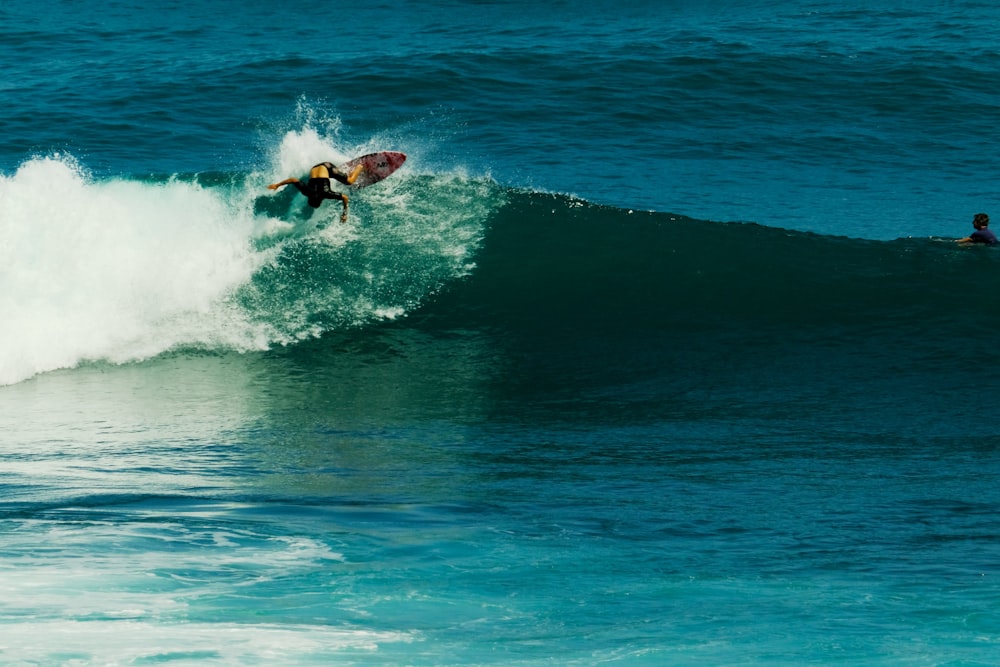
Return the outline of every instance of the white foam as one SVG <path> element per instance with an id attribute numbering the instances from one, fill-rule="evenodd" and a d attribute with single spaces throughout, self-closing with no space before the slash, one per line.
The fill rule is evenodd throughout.
<path id="1" fill-rule="evenodd" d="M 13 176 L 0 178 L 0 384 L 8 384 L 45 371 L 71 366 L 87 359 L 129 360 L 155 355 L 176 344 L 196 340 L 219 327 L 205 323 L 223 315 L 217 308 L 227 294 L 250 277 L 262 258 L 252 253 L 249 241 L 254 223 L 246 216 L 234 215 L 220 196 L 191 183 L 173 182 L 155 184 L 118 180 L 91 182 L 69 159 L 43 158 L 25 162 Z"/>
<path id="2" fill-rule="evenodd" d="M 342 652 L 352 655 L 358 651 L 376 652 L 382 644 L 415 641 L 415 635 L 399 632 L 384 632 L 313 625 L 250 623 L 155 623 L 131 619 L 127 609 L 118 620 L 54 621 L 28 619 L 18 622 L 16 631 L 0 642 L 0 655 L 10 664 L 109 665 L 168 663 L 183 665 L 222 664 L 329 664 Z"/>
<path id="3" fill-rule="evenodd" d="M 341 653 L 376 652 L 385 644 L 413 642 L 421 638 L 415 630 L 368 630 L 322 618 L 312 622 L 306 606 L 314 603 L 309 576 L 346 560 L 324 541 L 297 534 L 273 536 L 217 525 L 207 516 L 186 515 L 176 522 L 114 521 L 79 524 L 36 521 L 9 523 L 4 527 L 15 536 L 5 544 L 0 590 L 7 613 L 0 620 L 0 661 L 4 664 L 60 664 L 99 665 L 160 663 L 181 664 L 334 664 Z M 292 622 L 268 622 L 256 609 L 267 609 L 269 598 L 283 609 L 299 609 Z M 220 603 L 226 611 L 222 619 L 214 610 Z M 39 544 L 57 545 L 40 549 Z"/>

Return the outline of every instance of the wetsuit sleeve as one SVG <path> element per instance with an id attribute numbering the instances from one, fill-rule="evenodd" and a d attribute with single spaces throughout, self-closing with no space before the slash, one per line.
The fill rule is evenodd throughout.
<path id="1" fill-rule="evenodd" d="M 993 245 L 997 243 L 997 240 L 994 234 L 989 230 L 984 229 L 982 230 L 977 230 L 971 234 L 969 238 L 976 243 L 980 243 L 989 245 Z"/>

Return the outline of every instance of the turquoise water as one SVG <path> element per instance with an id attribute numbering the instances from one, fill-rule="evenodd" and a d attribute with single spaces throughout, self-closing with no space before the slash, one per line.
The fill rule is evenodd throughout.
<path id="1" fill-rule="evenodd" d="M 455 1 L 421 5 L 377 3 L 323 10 L 224 1 L 139 11 L 125 5 L 0 8 L 5 139 L 0 160 L 0 663 L 14 665 L 747 665 L 751 664 L 988 665 L 1000 662 L 998 443 L 993 417 L 1000 255 L 951 243 L 995 202 L 992 132 L 998 52 L 988 36 L 997 11 L 987 3 L 915 3 L 871 8 L 858 3 L 546 3 Z M 337 206 L 308 211 L 294 192 L 268 193 L 266 183 L 379 148 L 406 151 L 407 165 L 384 183 L 352 193 L 350 224 L 339 225 Z"/>

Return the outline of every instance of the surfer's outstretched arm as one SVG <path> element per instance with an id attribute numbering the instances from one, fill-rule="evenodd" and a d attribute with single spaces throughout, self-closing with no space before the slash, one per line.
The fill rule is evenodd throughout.
<path id="1" fill-rule="evenodd" d="M 280 182 L 267 185 L 267 188 L 271 190 L 275 190 L 286 185 L 300 182 L 298 178 L 288 178 Z"/>

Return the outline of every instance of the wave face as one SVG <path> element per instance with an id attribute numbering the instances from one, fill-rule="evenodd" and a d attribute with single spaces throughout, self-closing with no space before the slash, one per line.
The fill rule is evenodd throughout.
<path id="1" fill-rule="evenodd" d="M 508 203 L 496 217 L 478 261 L 479 271 L 453 293 L 451 302 L 437 313 L 442 319 L 475 317 L 494 325 L 507 318 L 601 328 L 683 330 L 706 327 L 748 329 L 777 326 L 790 332 L 835 326 L 863 335 L 891 325 L 915 329 L 944 325 L 952 331 L 995 325 L 998 315 L 996 291 L 981 287 L 994 283 L 1000 270 L 1000 255 L 986 247 L 961 247 L 945 239 L 863 240 L 819 235 L 748 224 L 703 221 L 662 213 L 638 212 L 592 205 L 575 199 L 531 192 L 510 193 Z M 455 316 L 453 307 L 467 311 Z"/>
<path id="2" fill-rule="evenodd" d="M 562 399 L 575 420 L 583 409 L 609 419 L 639 421 L 661 418 L 684 405 L 698 415 L 709 409 L 748 416 L 791 410 L 807 401 L 862 415 L 900 401 L 912 406 L 900 427 L 909 430 L 948 401 L 976 401 L 967 388 L 988 392 L 997 382 L 990 370 L 999 359 L 990 334 L 999 325 L 1000 303 L 992 286 L 1000 275 L 1000 255 L 991 247 L 958 247 L 953 241 L 937 239 L 859 240 L 783 230 L 751 224 L 722 223 L 596 206 L 575 199 L 532 192 L 513 192 L 485 236 L 476 271 L 414 314 L 409 321 L 432 332 L 470 331 L 489 339 L 484 346 L 506 365 L 494 390 L 521 411 L 525 394 L 549 405 Z M 584 407 L 579 396 L 592 398 Z"/>
<path id="3" fill-rule="evenodd" d="M 70 160 L 56 157 L 33 159 L 0 183 L 5 270 L 0 276 L 5 325 L 1 331 L 0 383 L 9 384 L 42 372 L 95 360 L 119 362 L 147 359 L 172 350 L 256 351 L 398 319 L 439 332 L 460 329 L 516 332 L 553 346 L 574 342 L 589 348 L 660 347 L 660 338 L 719 335 L 882 345 L 897 349 L 919 340 L 925 349 L 973 345 L 998 323 L 998 297 L 988 288 L 998 277 L 1000 257 L 990 248 L 964 248 L 936 239 L 860 240 L 598 206 L 567 196 L 503 188 L 488 179 L 408 171 L 352 197 L 352 225 L 338 224 L 339 206 L 326 205 L 313 214 L 292 189 L 268 195 L 262 186 L 277 174 L 300 173 L 321 156 L 340 153 L 313 132 L 289 132 L 265 173 L 189 175 L 135 180 L 94 181 Z M 63 183 L 58 199 L 50 196 L 52 182 Z"/>

